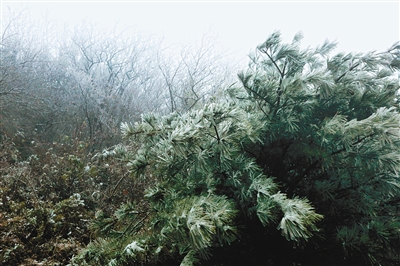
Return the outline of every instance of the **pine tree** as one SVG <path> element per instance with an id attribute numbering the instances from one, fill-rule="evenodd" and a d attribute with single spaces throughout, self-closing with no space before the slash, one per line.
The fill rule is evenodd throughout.
<path id="1" fill-rule="evenodd" d="M 400 47 L 397 43 L 386 52 L 361 54 L 344 53 L 328 56 L 336 45 L 327 41 L 321 46 L 314 49 L 300 50 L 299 45 L 301 34 L 296 36 L 291 44 L 281 44 L 279 31 L 275 33 L 259 46 L 248 71 L 239 75 L 246 93 L 236 91 L 236 98 L 243 98 L 250 112 L 260 114 L 260 119 L 265 125 L 262 145 L 253 145 L 245 148 L 263 169 L 264 174 L 275 177 L 288 197 L 305 197 L 312 202 L 318 212 L 325 216 L 320 225 L 320 238 L 316 241 L 318 249 L 311 245 L 316 264 L 321 263 L 362 265 L 366 263 L 390 265 L 398 261 L 400 224 L 398 216 L 400 180 L 398 176 L 400 159 L 399 148 L 400 141 L 398 100 L 399 80 L 398 76 Z M 308 252 L 303 252 L 303 259 L 310 260 Z"/>
<path id="2" fill-rule="evenodd" d="M 279 265 L 298 263 L 305 265 L 355 265 L 376 264 L 395 265 L 399 258 L 400 224 L 398 207 L 400 200 L 400 181 L 398 176 L 400 159 L 400 115 L 398 111 L 398 76 L 400 48 L 397 44 L 384 53 L 352 54 L 340 53 L 331 57 L 335 44 L 328 41 L 314 49 L 300 49 L 301 34 L 296 35 L 292 43 L 282 45 L 279 32 L 275 32 L 260 46 L 252 57 L 248 71 L 238 74 L 241 85 L 227 88 L 228 94 L 201 108 L 182 114 L 175 113 L 167 116 L 143 115 L 141 123 L 124 123 L 121 128 L 127 138 L 140 147 L 129 159 L 133 179 L 149 180 L 145 204 L 131 203 L 124 204 L 110 217 L 99 211 L 93 228 L 99 237 L 72 261 L 80 265 L 128 265 L 165 263 L 178 260 L 183 265 L 206 264 L 233 265 Z"/>

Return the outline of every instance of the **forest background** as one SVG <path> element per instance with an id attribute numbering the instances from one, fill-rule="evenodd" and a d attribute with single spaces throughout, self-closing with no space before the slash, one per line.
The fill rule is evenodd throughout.
<path id="1" fill-rule="evenodd" d="M 318 148 L 313 151 L 305 150 L 295 141 L 300 138 L 333 150 L 332 156 L 345 151 L 351 154 L 378 141 L 391 146 L 378 149 L 382 156 L 392 153 L 398 142 L 395 137 L 382 138 L 381 132 L 350 131 L 350 119 L 379 124 L 392 134 L 397 125 L 371 119 L 378 115 L 395 119 L 397 104 L 398 79 L 392 80 L 397 70 L 398 48 L 389 43 L 381 53 L 342 55 L 343 63 L 325 73 L 307 73 L 311 69 L 296 70 L 296 62 L 315 58 L 313 52 L 301 53 L 301 35 L 296 35 L 292 46 L 282 46 L 281 35 L 275 31 L 250 57 L 248 67 L 240 60 L 234 61 L 230 52 L 217 46 L 215 33 L 203 34 L 197 43 L 178 46 L 166 45 L 163 39 L 141 32 L 125 34 L 128 30 L 116 27 L 106 30 L 88 21 L 72 26 L 65 26 L 62 32 L 52 23 L 31 18 L 28 11 L 10 11 L 2 20 L 0 97 L 1 171 L 1 263 L 5 265 L 110 264 L 122 265 L 167 263 L 188 265 L 198 262 L 205 263 L 218 250 L 231 255 L 244 246 L 237 242 L 250 243 L 264 226 L 269 228 L 265 234 L 282 250 L 264 259 L 271 265 L 316 262 L 305 259 L 319 245 L 336 252 L 348 263 L 396 263 L 398 259 L 398 221 L 393 218 L 397 213 L 397 180 L 391 177 L 397 170 L 397 159 L 388 156 L 375 167 L 370 165 L 370 173 L 387 174 L 381 193 L 391 194 L 372 210 L 341 209 L 344 199 L 354 200 L 354 194 L 343 194 L 343 186 L 352 191 L 355 185 L 362 198 L 366 195 L 371 205 L 380 195 L 369 195 L 371 189 L 360 179 L 357 184 L 346 184 L 353 176 L 346 174 L 341 183 L 326 173 L 349 167 L 363 156 L 373 154 L 366 150 L 352 162 L 333 166 L 328 162 L 321 163 L 320 157 L 327 156 Z M 168 237 L 177 241 L 173 248 L 142 235 L 144 228 L 150 225 L 156 230 L 180 231 L 177 224 L 167 225 L 164 217 L 173 217 L 175 211 L 197 206 L 207 193 L 211 205 L 240 215 L 221 217 L 224 230 L 216 228 L 217 220 L 208 220 L 204 226 L 213 236 L 189 230 L 188 242 L 173 234 Z M 300 117 L 292 117 L 293 111 L 280 106 L 280 85 L 286 86 L 288 92 L 300 74 L 304 74 L 303 83 L 324 87 L 323 97 L 330 97 L 344 74 L 352 71 L 359 75 L 349 76 L 344 91 L 337 91 L 337 98 L 347 99 L 358 108 L 356 113 L 347 101 L 330 103 L 335 112 L 322 109 L 314 93 L 288 96 L 286 104 L 295 99 L 305 114 Z M 180 155 L 187 159 L 197 144 L 200 150 L 215 147 L 202 155 L 208 160 L 220 159 L 218 167 L 206 170 L 216 175 L 215 180 L 175 161 Z M 304 197 L 313 197 L 320 190 L 339 201 L 337 208 L 351 217 L 347 224 L 321 223 L 321 212 L 326 218 L 337 214 L 337 210 L 326 210 L 328 199 L 308 201 Z M 218 144 L 213 144 L 194 127 L 190 138 L 163 126 L 170 124 L 183 130 L 191 119 L 210 122 Z M 172 161 L 167 150 L 156 151 L 153 147 L 164 148 L 165 134 L 189 141 L 199 138 L 193 147 L 169 146 L 176 154 Z M 325 139 L 309 135 L 310 131 L 298 126 L 316 115 L 312 110 L 327 111 L 316 124 L 324 134 L 332 134 Z M 317 232 L 318 225 L 325 228 L 326 234 L 349 245 L 339 252 L 335 243 L 324 243 L 322 234 L 307 247 L 303 243 Z M 359 95 L 365 102 L 357 102 L 351 82 L 371 82 L 378 78 L 384 83 L 375 83 L 374 97 L 359 88 Z M 268 164 L 272 157 L 264 152 L 269 149 L 284 157 L 286 147 L 293 147 L 280 170 Z M 255 257 L 241 257 L 242 261 L 258 263 L 262 239 L 257 239 L 255 246 L 245 252 Z M 278 98 L 269 98 L 275 84 L 259 77 L 260 73 L 282 82 L 278 87 Z M 309 181 L 296 180 L 300 172 L 302 176 L 314 175 L 316 191 L 294 187 L 309 187 Z M 236 230 L 238 226 L 255 226 L 246 239 Z M 389 207 L 380 210 L 389 220 L 371 220 L 383 203 Z M 327 42 L 316 53 L 324 56 L 336 46 Z M 187 171 L 190 183 L 168 179 L 182 177 L 182 170 Z M 221 146 L 219 132 L 225 132 L 229 147 Z M 287 210 L 289 203 L 305 212 L 296 214 Z M 253 126 L 236 124 L 239 117 L 253 122 Z M 285 74 L 285 60 L 295 60 L 293 65 Z M 275 70 L 267 63 L 263 69 L 263 55 L 275 65 Z M 165 207 L 156 205 L 159 195 L 165 198 Z M 244 160 L 228 163 L 234 153 Z M 243 166 L 244 176 L 236 180 L 239 166 Z M 227 243 L 235 243 L 229 254 L 223 246 Z M 147 136 L 142 139 L 122 138 L 139 134 Z M 174 192 L 186 190 L 192 191 L 191 197 Z M 340 140 L 338 128 L 341 134 L 350 134 L 348 140 Z M 263 92 L 258 91 L 257 82 L 265 82 Z M 162 159 L 166 165 L 150 159 L 150 155 Z M 288 250 L 291 255 L 286 258 L 276 256 Z M 286 132 L 279 141 L 270 136 Z M 157 210 L 165 216 L 153 215 L 150 210 Z M 106 250 L 116 243 L 120 250 Z M 322 62 L 308 66 L 317 70 Z M 206 183 L 198 182 L 199 175 L 205 177 Z M 132 235 L 141 235 L 141 240 L 132 240 Z M 270 128 L 271 121 L 282 127 Z M 166 190 L 165 181 L 171 182 L 171 188 Z M 159 249 L 161 256 L 149 255 Z M 237 99 L 245 100 L 244 105 L 236 103 Z M 218 261 L 213 263 L 228 263 L 229 259 Z M 278 179 L 277 185 L 271 180 L 270 176 Z M 328 262 L 332 257 L 320 255 Z M 207 211 L 198 221 L 210 215 Z M 243 111 L 255 116 L 243 116 Z M 318 206 L 314 213 L 313 202 Z M 388 108 L 389 115 L 381 107 Z"/>

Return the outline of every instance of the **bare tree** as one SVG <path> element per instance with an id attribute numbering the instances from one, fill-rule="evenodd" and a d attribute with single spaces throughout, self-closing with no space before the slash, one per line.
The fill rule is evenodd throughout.
<path id="1" fill-rule="evenodd" d="M 151 50 L 153 45 L 150 39 L 138 34 L 132 37 L 125 37 L 124 31 L 120 32 L 115 29 L 106 33 L 100 31 L 90 24 L 78 26 L 68 33 L 68 41 L 64 43 L 62 59 L 69 67 L 68 73 L 73 77 L 75 84 L 73 94 L 81 113 L 81 117 L 88 130 L 88 138 L 95 141 L 101 146 L 105 140 L 110 140 L 119 135 L 119 126 L 122 121 L 131 120 L 149 109 L 143 106 L 144 97 L 150 97 L 157 78 L 151 66 L 152 56 Z"/>
<path id="2" fill-rule="evenodd" d="M 141 114 L 151 112 L 164 114 L 170 112 L 184 112 L 202 104 L 207 101 L 225 84 L 233 79 L 231 63 L 227 61 L 227 54 L 216 50 L 214 35 L 206 34 L 198 44 L 175 48 L 164 48 L 161 40 L 126 29 L 118 30 L 117 26 L 108 32 L 89 23 L 84 23 L 73 27 L 65 26 L 63 32 L 50 21 L 46 21 L 36 24 L 28 19 L 25 13 L 11 15 L 4 22 L 1 42 L 0 83 L 0 132 L 12 134 L 20 130 L 46 143 L 59 139 L 79 139 L 87 141 L 92 149 L 97 149 L 117 143 L 120 139 L 120 126 L 122 122 L 140 119 Z"/>
<path id="3" fill-rule="evenodd" d="M 165 49 L 157 56 L 158 60 L 158 66 L 163 78 L 164 87 L 168 91 L 169 105 L 170 110 L 182 112 L 187 111 L 196 106 L 203 104 L 222 87 L 226 84 L 233 81 L 234 77 L 231 73 L 235 73 L 234 65 L 228 61 L 229 56 L 227 53 L 217 51 L 216 46 L 216 37 L 210 34 L 205 34 L 199 43 L 192 45 L 187 45 L 180 48 L 178 54 L 175 50 Z"/>
<path id="4" fill-rule="evenodd" d="M 44 45 L 35 39 L 35 34 L 38 34 L 39 29 L 44 29 L 44 26 L 30 21 L 25 10 L 15 14 L 11 10 L 3 16 L 0 49 L 1 58 L 0 63 L 0 115 L 1 119 L 0 132 L 5 133 L 14 133 L 17 131 L 25 131 L 34 130 L 35 124 L 39 123 L 44 113 L 48 113 L 49 111 L 46 105 L 46 99 L 41 95 L 48 83 L 49 55 Z M 40 34 L 41 38 L 45 39 L 46 35 Z"/>

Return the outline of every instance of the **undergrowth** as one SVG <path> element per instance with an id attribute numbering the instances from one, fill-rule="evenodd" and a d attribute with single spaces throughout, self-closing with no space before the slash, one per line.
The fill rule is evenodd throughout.
<path id="1" fill-rule="evenodd" d="M 3 137 L 0 142 L 0 265 L 67 265 L 72 256 L 89 243 L 91 239 L 90 222 L 99 210 L 106 215 L 111 214 L 118 208 L 121 202 L 134 202 L 142 198 L 142 182 L 133 180 L 126 166 L 126 155 L 133 152 L 132 148 L 128 148 L 122 145 L 115 146 L 97 153 L 88 153 L 88 144 L 77 140 L 70 140 L 64 136 L 61 141 L 50 144 L 38 143 L 24 139 L 23 134 L 19 134 L 12 137 Z M 23 151 L 17 148 L 22 142 L 28 143 Z"/>

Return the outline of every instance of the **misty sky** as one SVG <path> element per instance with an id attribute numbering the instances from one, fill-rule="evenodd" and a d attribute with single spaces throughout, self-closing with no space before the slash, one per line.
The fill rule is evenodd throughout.
<path id="1" fill-rule="evenodd" d="M 279 2 L 275 1 L 253 2 L 232 2 L 228 1 L 208 2 L 201 1 L 197 2 L 142 2 L 128 1 L 120 2 L 48 1 L 6 1 L 2 0 L 2 15 L 9 7 L 15 10 L 23 6 L 28 8 L 33 17 L 42 17 L 46 15 L 50 19 L 66 22 L 73 25 L 85 19 L 97 24 L 101 27 L 109 27 L 118 22 L 123 27 L 133 26 L 136 30 L 162 37 L 167 44 L 188 43 L 198 40 L 206 33 L 217 34 L 218 44 L 233 53 L 239 58 L 244 58 L 271 33 L 275 30 L 281 30 L 284 40 L 289 42 L 297 31 L 302 31 L 305 37 L 302 46 L 314 46 L 322 43 L 326 39 L 339 41 L 338 51 L 357 51 L 364 52 L 374 50 L 381 51 L 391 46 L 394 42 L 399 41 L 400 32 L 399 27 L 399 1 L 303 1 Z"/>

